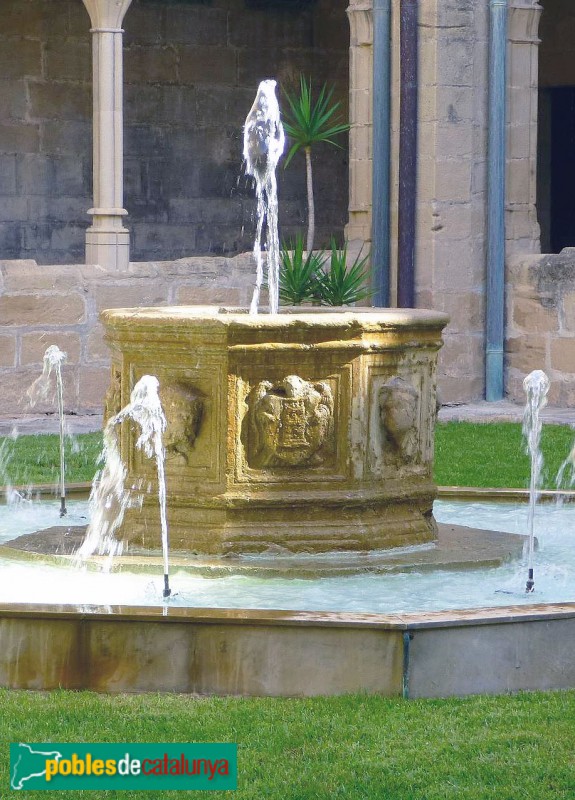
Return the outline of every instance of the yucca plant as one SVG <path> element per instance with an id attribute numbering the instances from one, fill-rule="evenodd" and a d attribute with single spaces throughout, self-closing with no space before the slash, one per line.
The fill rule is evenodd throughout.
<path id="1" fill-rule="evenodd" d="M 369 270 L 367 266 L 369 255 L 361 258 L 361 251 L 351 265 L 347 265 L 348 253 L 348 244 L 346 240 L 343 248 L 339 248 L 332 237 L 329 270 L 320 277 L 319 295 L 322 305 L 336 306 L 351 305 L 371 296 L 373 292 L 366 286 L 368 279 Z"/>
<path id="2" fill-rule="evenodd" d="M 281 250 L 280 285 L 279 294 L 280 302 L 287 305 L 298 305 L 307 300 L 315 300 L 318 289 L 319 278 L 323 273 L 322 268 L 326 260 L 325 252 L 304 251 L 303 235 L 298 233 L 293 241 L 289 241 L 283 245 Z"/>
<path id="3" fill-rule="evenodd" d="M 284 164 L 286 168 L 298 150 L 302 149 L 305 155 L 306 165 L 306 179 L 308 210 L 308 226 L 306 242 L 306 251 L 312 252 L 315 233 L 315 213 L 311 153 L 312 146 L 321 142 L 338 147 L 342 146 L 333 138 L 348 130 L 350 125 L 333 118 L 340 106 L 340 102 L 332 103 L 333 87 L 328 90 L 327 85 L 323 85 L 316 100 L 312 97 L 312 83 L 301 76 L 299 94 L 283 91 L 287 102 L 287 108 L 284 112 L 283 126 L 292 143 Z"/>

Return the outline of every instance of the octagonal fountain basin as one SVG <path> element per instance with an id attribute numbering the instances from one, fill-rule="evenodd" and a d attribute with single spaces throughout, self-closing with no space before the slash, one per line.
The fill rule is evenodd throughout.
<path id="1" fill-rule="evenodd" d="M 155 376 L 167 421 L 165 475 L 171 546 L 177 550 L 216 555 L 284 550 L 317 554 L 338 550 L 353 552 L 432 543 L 436 534 L 431 508 L 437 491 L 432 478 L 433 434 L 436 412 L 436 363 L 447 316 L 436 311 L 384 309 L 325 310 L 293 309 L 281 314 L 251 315 L 240 309 L 177 306 L 105 310 L 101 315 L 112 356 L 111 382 L 106 401 L 106 419 L 114 418 L 128 403 L 136 384 L 145 376 Z M 159 545 L 158 506 L 151 495 L 138 512 L 127 512 L 117 536 L 147 548 Z M 128 422 L 121 422 L 120 453 L 134 483 L 143 475 L 153 483 L 153 470 L 137 448 L 137 433 Z"/>
<path id="2" fill-rule="evenodd" d="M 58 503 L 52 507 L 23 506 L 4 511 L 13 514 L 8 525 L 0 522 L 2 583 L 0 587 L 0 685 L 16 688 L 86 688 L 104 691 L 168 691 L 256 695 L 308 695 L 363 691 L 414 697 L 425 697 L 575 686 L 575 560 L 569 534 L 575 520 L 575 506 L 545 507 L 537 514 L 536 529 L 538 540 L 535 593 L 525 595 L 525 570 L 520 559 L 509 560 L 487 570 L 423 569 L 413 566 L 432 545 L 417 546 L 387 555 L 396 556 L 394 568 L 328 577 L 258 577 L 250 571 L 211 578 L 176 561 L 172 574 L 173 598 L 162 600 L 160 573 L 154 563 L 139 563 L 104 575 L 95 565 L 79 570 L 65 562 L 65 555 L 41 556 L 8 546 L 15 533 L 25 534 L 57 519 Z M 435 514 L 440 523 L 521 533 L 525 527 L 526 506 L 435 502 Z M 67 527 L 85 524 L 85 504 L 71 502 Z"/>

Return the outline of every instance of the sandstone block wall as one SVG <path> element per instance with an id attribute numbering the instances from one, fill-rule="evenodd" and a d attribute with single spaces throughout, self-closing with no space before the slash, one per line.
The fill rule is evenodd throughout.
<path id="1" fill-rule="evenodd" d="M 484 389 L 483 351 L 484 347 L 485 299 L 484 293 L 486 225 L 485 210 L 486 184 L 488 3 L 475 0 L 433 0 L 421 3 L 420 89 L 420 111 L 418 197 L 417 303 L 423 307 L 432 307 L 450 314 L 450 322 L 445 332 L 445 345 L 440 354 L 441 395 L 444 402 L 458 402 L 482 397 Z"/>
<path id="2" fill-rule="evenodd" d="M 567 248 L 557 255 L 532 256 L 516 260 L 509 268 L 506 355 L 507 393 L 510 400 L 523 403 L 525 396 L 522 385 L 524 376 L 535 369 L 543 369 L 550 379 L 549 403 L 570 407 L 575 406 L 575 248 Z"/>
<path id="3" fill-rule="evenodd" d="M 41 371 L 44 351 L 54 343 L 67 353 L 68 358 L 63 369 L 65 404 L 68 412 L 101 413 L 105 393 L 109 383 L 109 357 L 98 315 L 105 308 L 176 304 L 248 305 L 251 296 L 255 272 L 251 254 L 244 254 L 234 258 L 191 258 L 167 262 L 132 263 L 128 273 L 110 273 L 97 266 L 73 265 L 39 266 L 34 261 L 0 261 L 0 382 L 2 393 L 1 414 L 29 413 L 25 392 Z M 53 406 L 49 404 L 35 410 L 54 411 Z"/>
<path id="4" fill-rule="evenodd" d="M 253 235 L 253 192 L 242 172 L 242 127 L 260 79 L 275 76 L 283 87 L 295 85 L 301 73 L 312 78 L 318 88 L 326 80 L 334 84 L 345 115 L 347 111 L 349 28 L 343 0 L 318 0 L 314 3 L 261 3 L 256 0 L 216 0 L 212 3 L 171 0 L 134 0 L 125 18 L 125 198 L 134 260 L 168 259 L 197 254 L 234 254 L 250 248 Z M 32 258 L 43 264 L 82 262 L 91 196 L 92 125 L 90 20 L 81 0 L 2 0 L 0 16 L 0 259 Z M 319 146 L 315 159 L 318 243 L 342 231 L 347 218 L 347 151 Z M 286 237 L 304 226 L 306 215 L 304 158 L 297 156 L 287 171 L 280 169 L 281 224 Z"/>

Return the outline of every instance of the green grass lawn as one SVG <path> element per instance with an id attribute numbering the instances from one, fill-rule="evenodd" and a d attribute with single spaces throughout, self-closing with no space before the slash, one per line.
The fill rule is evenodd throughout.
<path id="1" fill-rule="evenodd" d="M 239 746 L 239 790 L 225 795 L 244 800 L 539 800 L 573 800 L 575 793 L 575 691 L 428 701 L 401 701 L 358 695 L 335 698 L 293 699 L 198 698 L 178 695 L 99 695 L 87 692 L 27 692 L 0 690 L 0 798 L 9 797 L 8 742 L 237 742 Z M 438 424 L 436 442 L 436 479 L 445 485 L 525 487 L 528 480 L 528 460 L 523 451 L 519 424 Z M 56 482 L 59 446 L 54 435 L 0 441 L 0 464 L 5 464 L 1 483 Z M 101 443 L 100 434 L 78 436 L 79 450 L 69 453 L 69 481 L 91 480 Z M 553 485 L 552 477 L 572 446 L 573 431 L 558 425 L 544 428 L 543 447 L 547 464 L 548 485 Z M 136 798 L 151 793 L 133 792 L 57 792 L 61 798 Z M 188 792 L 199 799 L 225 796 L 223 792 Z M 49 792 L 25 791 L 26 799 L 49 797 Z M 176 800 L 185 792 L 165 791 L 159 796 Z"/>
<path id="2" fill-rule="evenodd" d="M 280 699 L 197 698 L 179 695 L 129 695 L 113 696 L 69 692 L 31 693 L 0 690 L 0 726 L 3 752 L 0 761 L 0 796 L 8 798 L 8 741 L 39 742 L 238 742 L 238 792 L 189 792 L 199 800 L 226 796 L 247 800 L 499 800 L 571 800 L 575 795 L 575 692 L 538 693 L 509 696 L 409 702 L 355 694 L 336 698 Z M 127 798 L 151 796 L 142 792 L 88 792 L 57 792 L 59 798 Z M 50 794 L 30 791 L 21 796 L 41 800 Z M 158 796 L 175 800 L 185 793 L 165 791 Z"/>
<path id="3" fill-rule="evenodd" d="M 529 486 L 530 459 L 526 454 L 521 432 L 521 425 L 517 423 L 485 423 L 449 422 L 436 425 L 435 449 L 435 480 L 439 485 L 452 486 L 525 488 Z M 542 429 L 541 446 L 544 459 L 541 487 L 555 489 L 555 477 L 559 468 L 571 451 L 575 437 L 575 432 L 567 426 L 547 425 Z"/>
<path id="4" fill-rule="evenodd" d="M 36 436 L 22 436 L 16 439 L 0 438 L 0 484 L 25 485 L 36 483 L 56 484 L 59 478 L 59 437 L 55 435 L 38 435 Z M 67 480 L 71 482 L 91 481 L 98 467 L 96 462 L 102 447 L 102 433 L 90 433 L 66 438 L 65 452 Z"/>
<path id="5" fill-rule="evenodd" d="M 520 425 L 515 423 L 484 423 L 451 422 L 437 424 L 436 431 L 435 477 L 439 485 L 524 488 L 528 486 L 530 462 L 523 445 Z M 24 436 L 17 439 L 0 439 L 0 484 L 56 483 L 58 479 L 59 460 L 58 437 L 54 435 Z M 101 448 L 101 434 L 93 433 L 76 436 L 72 448 L 70 439 L 67 444 L 67 475 L 70 482 L 91 481 L 97 468 L 96 460 Z M 575 432 L 567 426 L 549 425 L 543 427 L 542 446 L 545 462 L 543 484 L 545 488 L 555 488 L 555 476 L 559 467 L 572 449 Z"/>

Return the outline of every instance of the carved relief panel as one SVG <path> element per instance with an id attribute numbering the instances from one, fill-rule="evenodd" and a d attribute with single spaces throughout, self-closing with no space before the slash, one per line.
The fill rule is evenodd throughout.
<path id="1" fill-rule="evenodd" d="M 411 363 L 397 369 L 392 373 L 372 370 L 370 386 L 370 438 L 368 461 L 370 472 L 379 477 L 389 477 L 399 474 L 430 472 L 433 450 L 432 436 L 436 413 L 435 394 L 432 402 L 428 402 L 431 385 L 429 365 Z"/>
<path id="2" fill-rule="evenodd" d="M 222 402 L 220 381 L 214 380 L 219 365 L 214 364 L 213 369 L 200 371 L 152 366 L 144 371 L 156 375 L 159 381 L 159 397 L 166 420 L 166 427 L 163 437 L 165 452 L 165 465 L 170 491 L 180 491 L 187 481 L 196 479 L 208 482 L 218 480 L 224 453 L 223 448 L 215 443 L 216 436 L 215 427 Z M 149 466 L 133 445 L 138 432 L 131 429 L 128 434 L 130 459 L 129 467 L 132 472 L 149 471 Z M 141 376 L 143 370 L 132 363 L 130 370 L 132 386 Z"/>
<path id="3" fill-rule="evenodd" d="M 377 411 L 381 437 L 382 456 L 386 463 L 397 467 L 417 465 L 421 462 L 419 407 L 420 399 L 418 390 L 407 380 L 399 376 L 395 376 L 384 383 L 377 391 Z"/>
<path id="4" fill-rule="evenodd" d="M 167 423 L 164 439 L 167 460 L 173 459 L 188 465 L 194 446 L 202 425 L 205 407 L 205 403 L 203 395 L 197 388 L 190 384 L 182 381 L 168 382 L 160 387 L 160 399 Z"/>
<path id="5" fill-rule="evenodd" d="M 289 375 L 276 383 L 266 380 L 260 381 L 247 396 L 248 410 L 243 432 L 243 439 L 249 467 L 259 469 L 274 467 L 314 467 L 322 465 L 334 451 L 334 399 L 331 387 L 327 381 L 308 382 L 296 375 Z"/>

